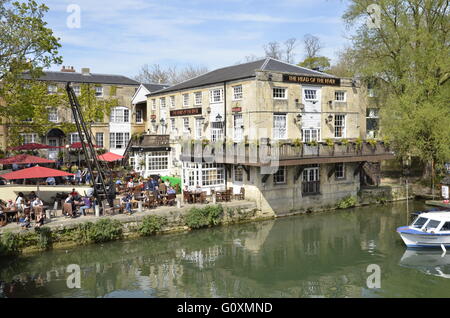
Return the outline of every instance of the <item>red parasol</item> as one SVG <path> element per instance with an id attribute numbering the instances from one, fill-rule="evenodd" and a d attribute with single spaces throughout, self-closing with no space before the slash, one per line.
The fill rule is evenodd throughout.
<path id="1" fill-rule="evenodd" d="M 48 149 L 55 149 L 60 147 L 51 146 L 42 144 L 34 143 L 28 143 L 30 144 L 26 144 L 16 147 L 9 148 L 9 150 L 16 151 L 27 150 L 31 150 Z"/>
<path id="2" fill-rule="evenodd" d="M 27 179 L 32 179 L 52 177 L 74 176 L 74 174 L 69 173 L 59 170 L 53 169 L 37 166 L 25 169 L 16 171 L 2 175 L 0 177 L 8 180 Z"/>
<path id="3" fill-rule="evenodd" d="M 119 161 L 117 160 L 122 160 L 124 157 L 120 155 L 113 153 L 109 152 L 102 155 L 98 156 L 98 159 L 102 161 L 110 162 Z"/>
<path id="4" fill-rule="evenodd" d="M 23 154 L 15 156 L 8 158 L 2 159 L 0 160 L 0 164 L 6 165 L 15 164 L 40 164 L 55 163 L 55 161 L 39 157 L 33 156 L 26 154 Z"/>
<path id="5" fill-rule="evenodd" d="M 69 148 L 74 149 L 82 149 L 82 143 L 80 142 L 76 142 L 78 143 L 74 143 L 69 146 Z M 101 147 L 94 145 L 94 148 L 101 148 Z M 88 147 L 87 143 L 86 145 L 85 143 L 86 147 Z"/>

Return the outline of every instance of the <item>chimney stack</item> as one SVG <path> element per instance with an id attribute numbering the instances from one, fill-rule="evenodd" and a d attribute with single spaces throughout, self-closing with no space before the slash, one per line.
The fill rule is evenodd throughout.
<path id="1" fill-rule="evenodd" d="M 82 75 L 90 75 L 90 69 L 88 68 L 82 68 L 81 71 Z"/>
<path id="2" fill-rule="evenodd" d="M 63 66 L 61 70 L 61 72 L 71 72 L 71 73 L 75 72 L 75 70 L 73 66 L 67 67 L 66 69 L 66 66 Z"/>

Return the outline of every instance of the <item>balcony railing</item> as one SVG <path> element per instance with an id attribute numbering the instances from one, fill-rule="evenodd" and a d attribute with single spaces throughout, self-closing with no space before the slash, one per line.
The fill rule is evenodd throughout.
<path id="1" fill-rule="evenodd" d="M 197 161 L 201 160 L 210 162 L 236 164 L 252 165 L 257 166 L 268 165 L 274 161 L 278 161 L 280 165 L 310 164 L 319 163 L 354 162 L 363 161 L 371 161 L 375 162 L 394 158 L 394 154 L 384 142 L 362 142 L 334 143 L 332 146 L 324 143 L 319 143 L 315 145 L 307 144 L 296 145 L 291 143 L 266 144 L 222 143 L 189 142 L 182 144 L 182 150 L 181 161 Z"/>

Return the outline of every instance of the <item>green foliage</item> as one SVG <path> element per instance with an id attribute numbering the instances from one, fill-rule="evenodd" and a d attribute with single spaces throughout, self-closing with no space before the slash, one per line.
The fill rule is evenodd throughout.
<path id="1" fill-rule="evenodd" d="M 340 209 L 345 209 L 353 207 L 355 207 L 357 202 L 357 199 L 353 197 L 349 196 L 349 197 L 344 198 L 337 203 L 337 208 Z"/>
<path id="2" fill-rule="evenodd" d="M 219 224 L 223 215 L 223 208 L 220 204 L 216 206 L 207 206 L 204 208 L 194 208 L 190 209 L 185 217 L 186 224 L 189 228 L 196 229 L 210 226 Z"/>
<path id="3" fill-rule="evenodd" d="M 361 138 L 357 138 L 355 142 L 357 150 L 361 150 L 362 149 L 363 141 Z"/>
<path id="4" fill-rule="evenodd" d="M 298 66 L 299 66 L 311 69 L 318 69 L 321 71 L 327 71 L 330 67 L 330 59 L 324 56 L 316 56 L 314 57 L 307 57 L 304 61 L 299 63 Z"/>
<path id="5" fill-rule="evenodd" d="M 344 145 L 348 145 L 349 144 L 349 140 L 344 138 L 344 139 L 341 140 L 341 143 Z"/>
<path id="6" fill-rule="evenodd" d="M 368 139 L 367 142 L 369 144 L 373 147 L 375 147 L 377 145 L 377 141 L 374 139 Z"/>
<path id="7" fill-rule="evenodd" d="M 382 134 L 390 139 L 392 148 L 399 157 L 418 156 L 423 162 L 440 163 L 447 161 L 450 157 L 450 109 L 449 105 L 450 95 L 450 49 L 448 33 L 450 22 L 448 14 L 448 1 L 386 0 L 376 2 L 381 10 L 380 28 L 370 28 L 364 23 L 360 23 L 360 18 L 367 19 L 367 7 L 374 1 L 366 0 L 352 0 L 343 17 L 350 27 L 357 26 L 356 31 L 352 39 L 353 46 L 351 50 L 356 73 L 372 83 L 377 92 L 378 103 L 381 107 L 380 112 L 380 126 Z"/>
<path id="8" fill-rule="evenodd" d="M 318 142 L 316 140 L 312 140 L 308 142 L 307 145 L 310 146 L 318 146 Z"/>
<path id="9" fill-rule="evenodd" d="M 95 223 L 88 222 L 78 225 L 74 230 L 74 236 L 75 240 L 83 244 L 96 243 L 101 243 L 116 240 L 122 238 L 123 230 L 122 225 L 119 220 L 106 219 L 102 219 Z"/>
<path id="10" fill-rule="evenodd" d="M 0 236 L 0 255 L 6 256 L 9 255 L 16 255 L 19 253 L 20 249 L 20 239 L 19 235 L 14 233 L 8 232 L 4 233 Z"/>
<path id="11" fill-rule="evenodd" d="M 152 216 L 147 216 L 143 218 L 142 223 L 139 227 L 138 232 L 143 236 L 147 236 L 152 235 L 158 232 L 166 225 L 167 221 L 165 218 L 159 216 L 151 215 Z"/>
<path id="12" fill-rule="evenodd" d="M 334 146 L 334 142 L 333 139 L 329 138 L 326 138 L 325 140 L 325 144 L 326 143 L 328 147 L 332 147 Z"/>
<path id="13" fill-rule="evenodd" d="M 89 237 L 92 242 L 99 243 L 111 241 L 116 240 L 122 238 L 123 230 L 121 222 L 117 220 L 107 219 L 103 219 L 93 224 L 89 232 Z"/>
<path id="14" fill-rule="evenodd" d="M 50 228 L 46 227 L 42 227 L 40 228 L 36 228 L 35 230 L 38 235 L 38 241 L 37 245 L 40 249 L 45 250 L 49 250 L 52 245 L 53 240 L 52 237 L 52 232 Z"/>
<path id="15" fill-rule="evenodd" d="M 293 144 L 294 146 L 299 148 L 302 147 L 303 143 L 301 139 L 297 138 L 293 140 Z"/>

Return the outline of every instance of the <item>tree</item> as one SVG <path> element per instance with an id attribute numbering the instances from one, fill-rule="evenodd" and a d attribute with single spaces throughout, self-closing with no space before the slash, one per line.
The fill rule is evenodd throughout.
<path id="1" fill-rule="evenodd" d="M 356 76 L 355 69 L 355 62 L 353 57 L 353 53 L 351 48 L 346 48 L 339 52 L 338 53 L 338 57 L 336 63 L 333 64 L 327 72 L 338 77 L 346 77 L 351 78 Z"/>
<path id="2" fill-rule="evenodd" d="M 379 27 L 365 24 L 360 25 L 360 20 L 368 17 L 367 9 L 373 0 L 353 0 L 343 16 L 350 27 L 358 25 L 352 39 L 354 64 L 358 73 L 363 77 L 376 79 L 378 95 L 383 95 L 386 101 L 381 110 L 380 121 L 382 132 L 389 139 L 397 154 L 402 157 L 412 155 L 419 157 L 425 163 L 430 163 L 434 175 L 435 166 L 450 160 L 450 86 L 450 43 L 449 34 L 450 26 L 448 0 L 383 0 L 377 2 L 381 12 Z"/>
<path id="3" fill-rule="evenodd" d="M 304 36 L 304 45 L 306 53 L 303 61 L 298 64 L 299 66 L 322 71 L 327 71 L 330 66 L 330 59 L 324 56 L 319 56 L 318 54 L 322 47 L 319 38 L 309 34 Z"/>
<path id="4" fill-rule="evenodd" d="M 52 30 L 46 27 L 47 23 L 43 19 L 44 16 L 48 9 L 44 4 L 38 5 L 34 0 L 30 0 L 23 2 L 12 2 L 9 0 L 2 0 L 0 3 L 0 81 L 12 81 L 18 78 L 25 70 L 37 76 L 43 68 L 48 67 L 52 64 L 58 64 L 62 63 L 62 59 L 58 54 L 58 50 L 61 46 L 58 39 L 53 36 Z"/>
<path id="5" fill-rule="evenodd" d="M 287 62 L 288 63 L 293 63 L 295 55 L 294 51 L 296 47 L 297 40 L 294 38 L 290 38 L 283 43 L 283 45 L 276 41 L 269 42 L 263 46 L 265 52 L 265 56 L 268 57 Z"/>
<path id="6" fill-rule="evenodd" d="M 203 66 L 188 65 L 180 70 L 178 70 L 177 66 L 171 66 L 164 68 L 158 64 L 154 64 L 150 66 L 146 64 L 142 66 L 138 75 L 134 77 L 138 81 L 142 83 L 152 83 L 167 84 L 174 85 L 179 83 L 190 79 L 208 72 L 208 68 Z"/>
<path id="7" fill-rule="evenodd" d="M 18 138 L 10 138 L 18 135 L 19 130 L 26 130 L 27 128 L 22 127 L 27 119 L 34 119 L 33 124 L 28 129 L 39 126 L 45 112 L 45 107 L 56 105 L 60 101 L 55 96 L 47 95 L 47 86 L 42 83 L 32 82 L 24 79 L 24 71 L 32 78 L 38 78 L 42 73 L 42 69 L 54 64 L 62 64 L 62 60 L 57 51 L 61 46 L 58 38 L 54 37 L 52 30 L 46 27 L 47 23 L 44 20 L 44 16 L 48 9 L 44 4 L 39 5 L 33 0 L 18 2 L 13 2 L 9 0 L 0 0 L 0 105 L 0 115 L 10 126 L 8 139 L 10 143 L 18 142 Z"/>

